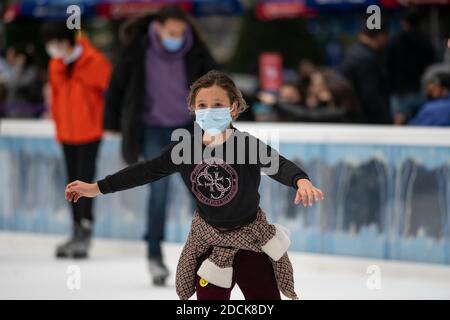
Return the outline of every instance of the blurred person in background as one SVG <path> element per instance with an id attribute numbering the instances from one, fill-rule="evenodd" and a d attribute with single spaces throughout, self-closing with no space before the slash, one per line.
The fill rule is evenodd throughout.
<path id="1" fill-rule="evenodd" d="M 97 154 L 103 133 L 102 123 L 104 106 L 104 94 L 110 78 L 111 66 L 105 56 L 91 45 L 85 37 L 77 37 L 76 30 L 67 29 L 65 22 L 55 22 L 43 25 L 41 32 L 50 59 L 48 67 L 48 75 L 51 93 L 51 113 L 55 123 L 57 140 L 62 146 L 67 172 L 67 178 L 71 181 L 77 179 L 94 180 Z M 87 258 L 91 240 L 94 219 L 92 209 L 93 205 L 92 200 L 87 198 L 77 203 L 72 203 L 72 212 L 73 232 L 69 240 L 57 247 L 56 257 Z"/>
<path id="2" fill-rule="evenodd" d="M 291 109 L 298 109 L 303 107 L 303 96 L 300 86 L 295 82 L 285 82 L 280 88 L 278 93 L 262 91 L 258 92 L 256 96 L 256 100 L 251 107 L 259 110 L 264 109 L 265 113 L 255 112 L 255 121 L 295 121 L 291 114 L 292 113 Z M 285 108 L 284 105 L 290 105 Z"/>
<path id="3" fill-rule="evenodd" d="M 300 85 L 294 82 L 287 82 L 282 85 L 279 91 L 280 101 L 283 103 L 295 104 L 300 105 L 303 103 L 303 93 L 301 89 Z"/>
<path id="4" fill-rule="evenodd" d="M 170 143 L 172 130 L 179 128 L 193 129 L 193 117 L 186 107 L 186 103 L 190 85 L 198 78 L 209 71 L 218 67 L 201 38 L 190 17 L 178 6 L 164 6 L 157 13 L 132 20 L 125 24 L 121 31 L 122 38 L 125 45 L 123 52 L 114 69 L 106 98 L 105 129 L 122 133 L 122 154 L 128 165 L 137 162 L 140 155 L 147 159 L 157 156 L 163 147 Z M 148 205 L 146 234 L 149 269 L 155 285 L 164 285 L 169 273 L 163 261 L 161 246 L 164 235 L 169 178 L 164 178 L 151 185 Z"/>
<path id="5" fill-rule="evenodd" d="M 6 99 L 6 80 L 9 76 L 9 66 L 6 60 L 3 55 L 3 50 L 0 49 L 0 101 L 0 118 L 4 117 L 4 103 Z"/>
<path id="6" fill-rule="evenodd" d="M 6 86 L 4 82 L 3 82 L 1 78 L 0 79 L 0 118 L 4 117 L 4 103 L 6 99 Z"/>
<path id="7" fill-rule="evenodd" d="M 272 108 L 271 112 L 276 113 L 276 120 L 281 121 L 325 122 L 333 122 L 337 123 L 346 122 L 354 122 L 358 120 L 357 100 L 352 87 L 349 82 L 338 75 L 334 70 L 328 69 L 314 71 L 310 76 L 309 86 L 306 90 L 302 90 L 300 85 L 294 82 L 288 82 L 284 83 L 277 94 L 261 92 L 256 95 L 259 101 Z"/>
<path id="8" fill-rule="evenodd" d="M 450 38 L 446 39 L 447 44 L 444 54 L 444 62 L 449 63 L 450 63 Z"/>
<path id="9" fill-rule="evenodd" d="M 413 119 L 409 123 L 410 125 L 427 126 L 450 126 L 450 73 L 438 73 L 431 78 L 426 82 L 425 92 L 428 100 L 420 109 Z"/>
<path id="10" fill-rule="evenodd" d="M 388 31 L 386 25 L 383 20 L 380 29 L 370 29 L 364 24 L 358 36 L 358 42 L 351 47 L 347 52 L 339 68 L 339 70 L 351 83 L 356 93 L 361 110 L 362 122 L 373 124 L 381 124 L 392 123 L 388 100 L 388 94 L 386 84 L 386 74 L 384 70 L 382 59 L 382 50 L 387 42 L 388 38 Z"/>
<path id="11" fill-rule="evenodd" d="M 0 118 L 4 117 L 4 105 L 6 98 L 6 84 L 8 77 L 9 79 L 10 71 L 10 66 L 4 56 L 4 50 L 0 49 L 1 50 L 0 59 Z"/>
<path id="12" fill-rule="evenodd" d="M 299 84 L 302 88 L 306 88 L 308 87 L 310 83 L 311 75 L 316 71 L 316 67 L 314 63 L 311 60 L 307 59 L 301 59 L 298 64 L 297 69 Z"/>
<path id="13" fill-rule="evenodd" d="M 42 96 L 41 92 L 42 88 L 42 81 L 41 81 L 38 67 L 33 63 L 34 50 L 34 46 L 30 44 L 17 44 L 8 48 L 6 54 L 6 60 L 7 66 L 4 66 L 0 76 L 3 78 L 3 84 L 5 92 L 5 100 L 3 106 L 5 117 L 16 118 L 29 118 L 38 117 L 43 111 Z"/>
<path id="14" fill-rule="evenodd" d="M 320 122 L 346 123 L 358 121 L 359 118 L 357 98 L 352 86 L 349 81 L 340 75 L 334 69 L 324 68 L 313 72 L 310 77 L 310 84 L 306 92 L 305 105 L 306 109 L 303 115 L 303 121 Z"/>
<path id="15" fill-rule="evenodd" d="M 426 67 L 435 61 L 435 54 L 431 43 L 426 37 L 421 34 L 419 29 L 420 21 L 420 13 L 417 8 L 408 8 L 402 13 L 400 21 L 401 32 L 393 37 L 390 41 L 387 48 L 387 68 L 389 75 L 389 86 L 391 90 L 390 104 L 393 117 L 394 124 L 405 124 L 417 111 L 420 106 L 423 102 L 423 98 L 420 91 L 420 79 Z"/>
<path id="16" fill-rule="evenodd" d="M 356 93 L 351 83 L 338 72 L 334 69 L 325 69 L 323 72 L 325 82 L 333 97 L 334 104 L 334 108 L 330 114 L 331 115 L 335 113 L 333 122 L 361 122 L 361 112 Z"/>
<path id="17" fill-rule="evenodd" d="M 4 83 L 9 79 L 11 72 L 11 66 L 8 62 L 5 56 L 6 56 L 6 52 L 3 52 L 6 50 L 1 50 L 0 59 L 0 80 L 3 84 Z"/>
<path id="18" fill-rule="evenodd" d="M 421 90 L 423 93 L 423 95 L 425 95 L 426 89 L 428 84 L 434 79 L 437 74 L 450 74 L 450 61 L 444 61 L 445 62 L 441 62 L 435 63 L 426 68 L 421 78 Z"/>
<path id="19" fill-rule="evenodd" d="M 334 99 L 330 90 L 325 80 L 323 72 L 319 71 L 314 71 L 310 77 L 310 82 L 307 91 L 306 95 L 305 104 L 307 108 L 315 108 L 331 106 L 335 105 Z"/>

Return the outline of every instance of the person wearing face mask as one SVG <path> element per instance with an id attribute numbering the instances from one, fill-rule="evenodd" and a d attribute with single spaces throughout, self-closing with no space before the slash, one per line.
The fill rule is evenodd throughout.
<path id="1" fill-rule="evenodd" d="M 233 288 L 237 283 L 246 299 L 251 300 L 281 300 L 280 292 L 290 299 L 298 299 L 294 286 L 293 269 L 287 253 L 290 242 L 288 231 L 280 225 L 270 224 L 260 206 L 260 196 L 258 190 L 262 172 L 278 182 L 296 189 L 295 204 L 303 203 L 305 207 L 324 199 L 323 191 L 313 186 L 306 172 L 255 137 L 233 127 L 232 123 L 248 106 L 231 78 L 225 73 L 213 70 L 200 78 L 191 86 L 188 99 L 189 110 L 195 114 L 196 127 L 193 134 L 168 144 L 155 158 L 134 164 L 94 183 L 75 181 L 66 185 L 65 194 L 67 200 L 76 202 L 85 197 L 95 197 L 101 194 L 111 193 L 155 182 L 174 173 L 179 173 L 196 201 L 196 208 L 188 238 L 179 260 L 176 275 L 176 290 L 180 299 L 187 300 L 196 292 L 198 300 L 229 300 Z M 180 161 L 180 150 L 184 158 Z"/>
<path id="2" fill-rule="evenodd" d="M 409 121 L 409 125 L 424 126 L 450 126 L 450 73 L 442 72 L 438 72 L 425 82 L 425 91 L 428 101 L 421 107 L 416 115 Z"/>
<path id="3" fill-rule="evenodd" d="M 129 165 L 135 162 L 141 157 L 148 159 L 157 155 L 162 147 L 170 142 L 171 132 L 177 128 L 192 128 L 193 118 L 185 106 L 190 84 L 210 70 L 218 67 L 199 35 L 191 20 L 182 9 L 176 6 L 164 6 L 156 13 L 128 21 L 120 30 L 120 35 L 123 45 L 123 49 L 115 67 L 106 97 L 106 107 L 104 121 L 105 130 L 122 133 L 122 156 Z M 150 196 L 148 201 L 146 234 L 149 268 L 155 285 L 164 285 L 169 272 L 163 261 L 161 246 L 164 235 L 167 197 L 169 179 L 162 179 L 150 186 Z"/>
<path id="4" fill-rule="evenodd" d="M 112 68 L 106 57 L 92 46 L 86 38 L 77 36 L 75 31 L 67 28 L 65 22 L 54 22 L 43 25 L 41 32 L 49 58 L 48 75 L 51 94 L 51 113 L 55 124 L 57 141 L 61 144 L 69 180 L 82 179 L 89 181 L 94 180 L 97 153 L 103 133 L 102 120 L 103 116 L 104 100 L 103 96 L 108 84 Z M 72 235 L 68 241 L 57 247 L 56 254 L 57 258 L 84 258 L 88 256 L 91 241 L 94 216 L 92 199 L 85 199 L 72 206 L 72 218 L 73 226 Z"/>

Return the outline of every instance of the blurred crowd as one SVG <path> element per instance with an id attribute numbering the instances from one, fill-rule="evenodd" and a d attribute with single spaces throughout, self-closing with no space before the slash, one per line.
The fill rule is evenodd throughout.
<path id="1" fill-rule="evenodd" d="M 371 30 L 364 25 L 359 33 L 357 42 L 347 50 L 341 63 L 335 68 L 315 66 L 311 60 L 300 60 L 296 76 L 293 80 L 285 82 L 277 92 L 259 91 L 254 97 L 253 110 L 256 121 L 298 121 L 347 123 L 432 125 L 443 126 L 450 126 L 450 62 L 439 61 L 431 43 L 419 30 L 420 14 L 416 9 L 407 9 L 401 16 L 401 29 L 399 33 L 390 35 L 388 26 L 384 24 L 378 29 Z"/>
<path id="2" fill-rule="evenodd" d="M 437 125 L 443 126 L 450 125 L 450 63 L 437 55 L 429 39 L 420 32 L 421 17 L 420 12 L 414 8 L 405 9 L 400 19 L 400 31 L 393 34 L 388 25 L 382 24 L 381 28 L 372 30 L 364 25 L 358 35 L 356 42 L 347 49 L 342 60 L 336 67 L 316 66 L 312 60 L 299 58 L 297 69 L 285 76 L 282 85 L 276 90 L 257 89 L 250 92 L 244 91 L 246 100 L 251 107 L 240 119 L 248 121 L 288 121 L 342 123 Z M 34 45 L 30 43 L 15 44 L 2 51 L 0 57 L 0 117 L 15 118 L 32 118 L 49 117 L 51 108 L 51 96 L 46 64 L 38 59 Z"/>
<path id="3" fill-rule="evenodd" d="M 0 56 L 0 116 L 15 118 L 32 118 L 42 116 L 45 110 L 44 99 L 44 94 L 45 72 L 36 59 L 35 46 L 31 43 L 19 43 L 7 48 L 5 52 L 4 56 Z"/>

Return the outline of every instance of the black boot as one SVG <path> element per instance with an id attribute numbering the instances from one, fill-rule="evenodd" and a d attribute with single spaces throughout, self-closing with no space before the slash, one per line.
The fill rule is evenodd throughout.
<path id="1" fill-rule="evenodd" d="M 169 272 L 167 268 L 164 264 L 161 257 L 156 257 L 158 258 L 149 258 L 149 267 L 150 273 L 153 278 L 153 284 L 157 286 L 164 286 L 167 278 L 169 276 Z"/>
<path id="2" fill-rule="evenodd" d="M 74 229 L 72 238 L 57 247 L 56 254 L 56 258 L 87 258 L 90 246 L 92 233 L 92 226 L 90 221 L 86 220 L 82 220 L 81 223 L 74 223 Z"/>

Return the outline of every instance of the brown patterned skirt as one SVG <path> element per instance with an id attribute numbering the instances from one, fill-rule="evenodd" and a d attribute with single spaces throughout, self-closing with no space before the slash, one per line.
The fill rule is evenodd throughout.
<path id="1" fill-rule="evenodd" d="M 267 253 L 272 263 L 278 287 L 282 294 L 291 299 L 299 299 L 294 290 L 293 268 L 287 253 L 286 236 L 286 230 L 280 226 L 268 223 L 264 212 L 259 208 L 255 221 L 243 227 L 227 231 L 219 230 L 206 223 L 196 211 L 194 215 L 189 235 L 178 262 L 176 274 L 176 290 L 180 299 L 187 300 L 195 293 L 195 283 L 197 264 L 197 259 L 212 246 L 212 253 L 199 269 L 198 274 L 210 283 L 223 287 L 231 286 L 232 266 L 235 252 L 241 249 Z"/>

